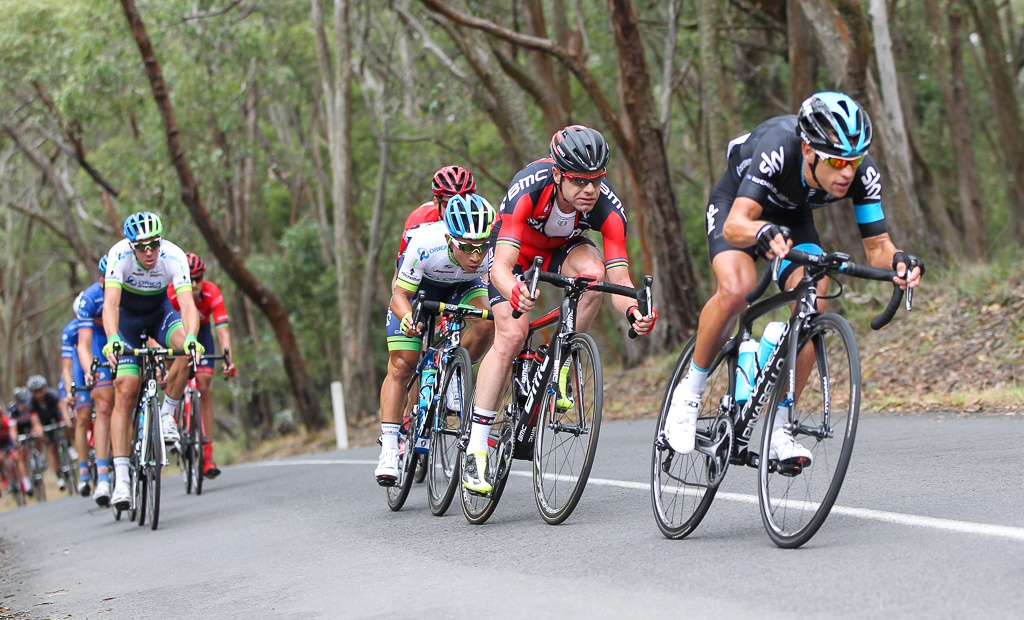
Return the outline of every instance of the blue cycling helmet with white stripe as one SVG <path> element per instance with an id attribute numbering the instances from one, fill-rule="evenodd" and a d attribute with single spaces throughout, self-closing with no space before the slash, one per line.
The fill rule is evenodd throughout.
<path id="1" fill-rule="evenodd" d="M 160 236 L 163 230 L 160 218 L 155 214 L 151 212 L 139 212 L 131 215 L 126 219 L 123 227 L 125 236 L 128 240 L 134 242 L 140 240 L 144 240 Z"/>
<path id="2" fill-rule="evenodd" d="M 495 210 L 488 201 L 481 196 L 476 194 L 468 195 L 455 195 L 448 202 L 444 212 L 443 219 L 451 235 L 456 238 L 470 240 L 483 240 L 489 237 L 495 217 Z"/>
<path id="3" fill-rule="evenodd" d="M 105 275 L 107 268 L 107 257 L 108 256 L 104 255 L 99 259 L 97 267 L 101 275 Z"/>
<path id="4" fill-rule="evenodd" d="M 837 92 L 819 92 L 806 99 L 801 105 L 797 121 L 797 131 L 803 141 L 807 142 L 811 147 L 827 156 L 853 158 L 863 155 L 871 144 L 873 135 L 872 124 L 865 110 L 848 95 Z"/>

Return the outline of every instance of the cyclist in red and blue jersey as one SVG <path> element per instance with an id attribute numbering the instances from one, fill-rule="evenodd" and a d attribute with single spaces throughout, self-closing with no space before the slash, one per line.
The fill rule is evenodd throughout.
<path id="1" fill-rule="evenodd" d="M 626 245 L 626 218 L 622 204 L 607 180 L 608 144 L 597 130 L 574 124 L 556 132 L 549 143 L 549 157 L 531 163 L 514 177 L 501 204 L 499 219 L 491 236 L 494 254 L 490 275 L 489 296 L 495 319 L 495 342 L 480 364 L 472 422 L 466 470 L 463 474 L 463 485 L 472 491 L 486 493 L 492 489 L 485 479 L 487 439 L 501 395 L 507 383 L 513 361 L 520 351 L 527 335 L 531 312 L 537 300 L 528 297 L 528 289 L 520 274 L 538 257 L 543 257 L 543 269 L 573 276 L 588 274 L 618 285 L 633 287 L 629 272 Z M 612 302 L 617 311 L 634 321 L 635 331 L 640 335 L 650 333 L 657 316 L 655 311 L 649 318 L 641 315 L 635 304 L 620 296 L 612 296 Z M 578 307 L 577 328 L 586 332 L 602 304 L 602 293 L 590 292 L 583 295 Z M 589 229 L 602 233 L 604 254 L 584 235 Z M 523 313 L 517 320 L 511 316 L 514 310 Z M 560 374 L 559 381 L 564 390 L 565 374 Z"/>
<path id="2" fill-rule="evenodd" d="M 706 213 L 707 238 L 717 289 L 701 312 L 691 367 L 673 394 L 665 432 L 668 443 L 676 452 L 690 453 L 694 448 L 696 422 L 712 361 L 729 336 L 741 311 L 748 305 L 744 297 L 757 283 L 756 256 L 785 257 L 791 247 L 813 254 L 824 254 L 813 219 L 813 211 L 850 197 L 869 265 L 898 272 L 894 282 L 902 288 L 918 286 L 925 269 L 921 260 L 897 249 L 888 235 L 882 205 L 882 175 L 868 151 L 872 138 L 872 124 L 865 110 L 845 93 L 819 92 L 803 102 L 798 114 L 772 118 L 728 144 L 728 169 L 712 190 Z M 792 437 L 788 415 L 777 415 L 770 446 L 772 459 L 810 466 L 812 453 Z M 783 260 L 779 284 L 789 290 L 802 278 L 803 268 Z M 798 387 L 803 386 L 814 360 L 810 346 L 798 358 Z M 819 311 L 823 311 L 828 279 L 819 282 Z M 788 240 L 783 233 L 782 226 L 790 229 Z"/>
<path id="3" fill-rule="evenodd" d="M 107 271 L 104 279 L 103 324 L 108 340 L 101 352 L 117 370 L 111 428 L 116 483 L 110 501 L 120 510 L 128 509 L 131 500 L 128 480 L 132 417 L 140 385 L 138 357 L 114 352 L 144 346 L 143 332 L 160 344 L 175 349 L 184 349 L 202 355 L 206 350 L 196 337 L 199 325 L 199 315 L 191 295 L 192 285 L 185 253 L 177 245 L 162 239 L 163 227 L 160 218 L 151 212 L 139 212 L 129 216 L 123 225 L 125 238 L 113 246 L 107 254 Z M 169 374 L 160 411 L 162 436 L 165 442 L 176 445 L 180 438 L 173 414 L 187 384 L 187 355 L 173 361 Z M 173 286 L 179 297 L 181 312 L 175 311 L 166 295 L 167 286 Z"/>
<path id="4" fill-rule="evenodd" d="M 102 319 L 104 292 L 104 277 L 107 267 L 107 256 L 103 255 L 97 264 L 100 278 L 81 293 L 77 301 L 78 338 L 77 357 L 84 371 L 85 386 L 91 396 L 91 403 L 76 402 L 76 418 L 85 424 L 76 424 L 75 445 L 80 455 L 88 454 L 88 428 L 95 408 L 95 421 L 92 425 L 97 477 L 93 498 L 99 505 L 107 505 L 111 494 L 110 481 L 110 423 L 114 397 L 110 370 L 107 366 L 98 368 L 94 376 L 90 371 L 94 358 L 103 359 L 102 350 L 107 341 Z M 79 479 L 78 491 L 83 496 L 89 496 L 89 463 L 83 458 L 79 463 Z"/>
<path id="5" fill-rule="evenodd" d="M 230 360 L 231 338 L 228 313 L 223 296 L 218 286 L 212 282 L 205 280 L 205 262 L 196 254 L 190 252 L 186 254 L 193 286 L 192 296 L 200 317 L 198 340 L 210 354 L 215 352 L 213 329 L 215 329 L 221 350 L 230 358 L 222 363 L 222 369 L 226 377 L 233 377 L 238 372 L 235 364 Z M 204 436 L 203 440 L 204 460 L 203 477 L 214 479 L 221 473 L 213 458 L 214 402 L 212 391 L 214 364 L 213 360 L 202 360 L 196 372 L 197 386 L 201 395 L 201 413 Z M 176 310 L 180 308 L 175 291 L 169 286 L 167 292 L 172 305 Z"/>

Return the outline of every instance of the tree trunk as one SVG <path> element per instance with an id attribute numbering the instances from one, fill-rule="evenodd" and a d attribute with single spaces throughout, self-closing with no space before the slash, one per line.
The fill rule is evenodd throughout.
<path id="1" fill-rule="evenodd" d="M 1001 22 L 996 5 L 992 0 L 964 0 L 972 15 L 980 34 L 980 40 L 990 78 L 984 82 L 990 89 L 989 93 L 1002 148 L 1002 159 L 996 168 L 1003 173 L 1003 179 L 1006 184 L 1009 224 L 1005 229 L 1009 236 L 1003 242 L 1016 243 L 1021 237 L 1024 224 L 1024 137 L 1024 129 L 1021 125 L 1020 108 L 1015 88 L 1016 83 L 1015 76 L 1011 73 L 1012 63 L 1008 61 L 1010 49 L 1004 41 Z"/>
<path id="2" fill-rule="evenodd" d="M 214 225 L 202 201 L 197 183 L 180 140 L 180 135 L 168 89 L 145 26 L 133 0 L 121 0 L 122 7 L 141 55 L 165 132 L 169 153 L 179 179 L 182 200 L 200 231 L 223 268 L 237 285 L 260 309 L 270 322 L 281 349 L 285 369 L 290 379 L 299 414 L 307 428 L 312 431 L 322 429 L 325 424 L 317 394 L 300 351 L 285 307 L 277 296 L 247 270 L 242 261 L 226 242 L 219 228 Z"/>
<path id="3" fill-rule="evenodd" d="M 353 173 L 351 153 L 352 112 L 351 101 L 352 61 L 348 0 L 336 0 L 334 4 L 334 54 L 331 58 L 323 21 L 322 0 L 312 0 L 312 16 L 317 36 L 317 58 L 326 105 L 327 134 L 332 175 L 331 193 L 334 209 L 334 244 L 340 324 L 339 336 L 344 396 L 348 416 L 355 420 L 369 416 L 377 410 L 376 398 L 369 380 L 365 352 L 360 350 L 358 335 L 360 294 L 360 249 L 357 239 L 355 212 L 352 195 Z"/>
<path id="4" fill-rule="evenodd" d="M 875 37 L 875 49 L 881 85 L 881 106 L 874 105 L 875 130 L 884 138 L 888 159 L 887 180 L 894 197 L 896 219 L 902 221 L 906 238 L 906 246 L 920 253 L 927 249 L 931 255 L 941 255 L 941 249 L 929 227 L 916 194 L 905 122 L 900 101 L 898 74 L 892 49 L 886 0 L 870 0 L 871 21 Z"/>
<path id="5" fill-rule="evenodd" d="M 940 8 L 938 0 L 925 0 L 927 24 L 932 33 L 933 51 L 937 65 L 936 73 L 945 109 L 945 119 L 950 129 L 957 181 L 959 204 L 959 224 L 966 256 L 983 261 L 988 253 L 986 238 L 984 211 L 981 201 L 981 193 L 976 160 L 974 155 L 970 124 L 970 114 L 962 48 L 964 29 L 962 9 L 958 0 L 947 0 L 944 13 Z M 945 25 L 941 22 L 943 13 L 947 16 Z M 944 62 L 948 57 L 948 73 Z"/>

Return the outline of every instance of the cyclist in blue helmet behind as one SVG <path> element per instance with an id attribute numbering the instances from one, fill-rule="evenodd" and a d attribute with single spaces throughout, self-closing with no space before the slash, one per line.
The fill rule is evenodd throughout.
<path id="1" fill-rule="evenodd" d="M 160 218 L 152 212 L 139 212 L 127 217 L 124 226 L 125 238 L 113 246 L 107 254 L 102 321 L 108 339 L 101 353 L 118 370 L 114 385 L 114 403 L 110 426 L 116 485 L 109 501 L 122 511 L 130 506 L 129 473 L 129 451 L 132 424 L 131 413 L 136 403 L 140 380 L 138 357 L 115 353 L 116 349 L 144 347 L 145 343 L 141 336 L 143 330 L 160 345 L 176 349 L 195 349 L 200 356 L 206 351 L 196 337 L 199 326 L 199 315 L 191 294 L 192 285 L 186 254 L 180 247 L 162 238 L 163 228 Z M 160 412 L 162 435 L 166 443 L 175 444 L 180 438 L 173 414 L 187 383 L 187 357 L 179 357 L 171 366 Z M 180 313 L 173 308 L 166 294 L 167 286 L 173 286 L 179 299 Z"/>
<path id="2" fill-rule="evenodd" d="M 406 387 L 417 365 L 421 347 L 423 323 L 412 324 L 412 301 L 421 290 L 426 293 L 426 300 L 455 304 L 464 303 L 488 310 L 486 275 L 491 264 L 488 243 L 496 211 L 482 196 L 476 194 L 456 195 L 448 200 L 441 222 L 424 224 L 409 231 L 409 243 L 402 257 L 387 316 L 388 373 L 381 388 L 382 449 L 375 475 L 380 486 L 394 486 L 398 475 L 399 433 L 406 401 Z M 462 342 L 474 362 L 485 353 L 493 338 L 493 322 L 469 318 Z"/>
<path id="3" fill-rule="evenodd" d="M 819 92 L 805 100 L 797 114 L 768 119 L 749 133 L 732 140 L 727 148 L 728 168 L 712 191 L 706 210 L 706 232 L 717 289 L 701 311 L 692 365 L 673 393 L 664 436 L 672 450 L 686 454 L 694 449 L 696 423 L 713 358 L 733 331 L 738 314 L 748 306 L 744 296 L 755 287 L 758 276 L 755 259 L 759 254 L 769 259 L 785 256 L 791 247 L 810 253 L 823 254 L 812 211 L 850 197 L 869 265 L 894 270 L 900 275 L 894 281 L 902 288 L 918 286 L 925 269 L 922 261 L 896 248 L 889 236 L 882 207 L 882 175 L 868 151 L 872 141 L 872 124 L 866 111 L 845 93 Z M 771 439 L 771 458 L 810 466 L 812 453 L 792 437 L 787 416 L 777 416 Z M 796 285 L 803 274 L 803 267 L 783 261 L 779 284 L 789 289 Z M 801 352 L 798 364 L 798 385 L 807 379 L 813 359 L 809 348 Z M 819 294 L 824 295 L 828 285 L 827 278 L 819 283 Z M 787 240 L 780 227 L 788 227 L 791 232 Z M 823 298 L 819 298 L 819 311 L 824 309 Z"/>

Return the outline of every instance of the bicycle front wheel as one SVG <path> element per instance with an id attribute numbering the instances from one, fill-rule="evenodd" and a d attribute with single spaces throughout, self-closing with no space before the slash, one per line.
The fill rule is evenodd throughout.
<path id="1" fill-rule="evenodd" d="M 759 502 L 762 519 L 770 539 L 781 548 L 798 548 L 812 538 L 825 521 L 840 491 L 853 449 L 859 412 L 861 379 L 858 349 L 853 331 L 845 319 L 835 314 L 823 314 L 813 318 L 800 339 L 800 350 L 803 355 L 813 355 L 813 364 L 806 384 L 793 409 L 791 417 L 794 439 L 812 452 L 811 464 L 796 471 L 778 462 L 771 450 L 771 431 L 780 412 L 778 406 L 787 389 L 787 381 L 780 380 L 769 403 L 761 446 L 761 458 L 759 466 Z"/>
<path id="2" fill-rule="evenodd" d="M 471 410 L 474 391 L 471 360 L 467 350 L 461 347 L 449 353 L 450 359 L 445 365 L 445 373 L 440 383 L 440 396 L 435 410 L 427 462 L 428 499 L 431 513 L 441 517 L 449 508 L 459 484 L 460 476 L 458 443 L 461 432 L 463 415 Z"/>
<path id="3" fill-rule="evenodd" d="M 591 336 L 584 333 L 575 333 L 564 343 L 561 367 L 553 369 L 553 380 L 558 386 L 555 392 L 547 391 L 541 401 L 534 457 L 533 477 L 536 502 L 542 518 L 549 524 L 559 524 L 571 515 L 581 498 L 594 462 L 599 436 L 603 399 L 603 376 L 600 355 Z"/>
<path id="4" fill-rule="evenodd" d="M 149 417 L 150 427 L 147 452 L 146 472 L 146 486 L 147 508 L 149 514 L 151 530 L 156 530 L 159 522 L 160 501 L 161 495 L 161 477 L 164 451 L 160 417 L 157 413 L 155 397 L 150 403 L 150 413 Z"/>
<path id="5" fill-rule="evenodd" d="M 190 406 L 189 441 L 192 453 L 191 460 L 193 485 L 197 496 L 202 494 L 204 477 L 205 455 L 203 441 L 203 428 L 201 414 L 201 398 L 199 392 L 193 392 Z"/>
<path id="6" fill-rule="evenodd" d="M 651 489 L 653 510 L 659 529 L 666 538 L 681 539 L 693 532 L 708 512 L 728 465 L 732 441 L 732 428 L 727 416 L 720 416 L 722 397 L 730 392 L 730 378 L 728 357 L 719 353 L 710 368 L 706 387 L 702 396 L 701 409 L 697 422 L 695 449 L 687 454 L 680 454 L 671 449 L 664 437 L 664 431 L 673 397 L 679 398 L 675 391 L 689 369 L 695 348 L 696 335 L 687 342 L 675 366 L 663 400 L 655 432 L 652 452 Z"/>

